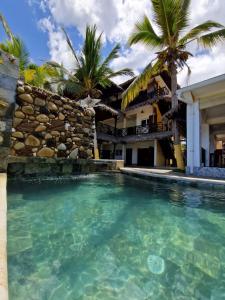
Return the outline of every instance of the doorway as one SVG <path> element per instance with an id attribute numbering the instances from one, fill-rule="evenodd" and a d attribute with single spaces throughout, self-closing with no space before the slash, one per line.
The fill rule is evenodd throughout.
<path id="1" fill-rule="evenodd" d="M 127 148 L 126 151 L 126 165 L 132 165 L 132 148 Z"/>
<path id="2" fill-rule="evenodd" d="M 138 165 L 141 166 L 146 166 L 153 167 L 154 165 L 154 147 L 150 147 L 148 148 L 139 148 L 138 151 Z"/>

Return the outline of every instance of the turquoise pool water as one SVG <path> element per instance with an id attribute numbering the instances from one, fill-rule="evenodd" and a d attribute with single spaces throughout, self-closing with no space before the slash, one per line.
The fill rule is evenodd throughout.
<path id="1" fill-rule="evenodd" d="M 198 189 L 180 185 L 151 182 L 122 175 L 92 175 L 66 180 L 10 182 L 8 188 L 8 256 L 10 300 L 110 300 L 185 299 L 207 299 L 216 300 L 225 299 L 225 195 L 222 191 Z"/>

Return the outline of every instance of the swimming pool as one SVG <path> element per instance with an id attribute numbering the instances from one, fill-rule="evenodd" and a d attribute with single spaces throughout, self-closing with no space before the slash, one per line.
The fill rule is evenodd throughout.
<path id="1" fill-rule="evenodd" d="M 38 181 L 32 180 L 20 182 L 10 181 L 8 187 L 8 251 L 9 295 L 11 300 L 76 300 L 101 300 L 122 299 L 120 300 L 165 299 L 225 299 L 225 195 L 222 191 L 198 189 L 175 184 L 151 182 L 119 174 L 113 175 L 96 175 L 98 174 L 69 179 L 45 180 Z"/>

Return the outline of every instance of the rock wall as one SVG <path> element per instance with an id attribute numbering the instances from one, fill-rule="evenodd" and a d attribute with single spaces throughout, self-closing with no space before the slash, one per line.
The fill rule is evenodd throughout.
<path id="1" fill-rule="evenodd" d="M 19 70 L 18 63 L 12 56 L 8 55 L 1 50 L 0 51 L 0 172 L 5 172 L 7 169 L 7 160 L 10 150 L 10 138 L 11 134 L 12 120 L 15 104 L 15 94 L 18 76 Z"/>
<path id="2" fill-rule="evenodd" d="M 118 160 L 94 160 L 80 159 L 76 160 L 67 158 L 59 158 L 55 159 L 53 158 L 23 157 L 15 156 L 9 158 L 8 165 L 8 173 L 7 173 L 10 178 L 23 179 L 38 178 L 39 180 L 44 177 L 53 177 L 69 176 L 87 174 L 98 172 L 117 171 L 124 167 L 124 161 Z"/>
<path id="3" fill-rule="evenodd" d="M 16 107 L 13 122 L 11 141 L 11 155 L 14 156 L 53 157 L 62 157 L 75 159 L 80 158 L 88 159 L 92 157 L 94 132 L 93 134 L 94 109 L 84 109 L 76 102 L 45 90 L 30 86 L 19 81 L 17 86 Z"/>

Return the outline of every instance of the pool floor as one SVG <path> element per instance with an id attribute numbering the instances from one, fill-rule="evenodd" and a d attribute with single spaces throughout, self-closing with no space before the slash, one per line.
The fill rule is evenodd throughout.
<path id="1" fill-rule="evenodd" d="M 8 254 L 9 292 L 10 300 L 117 300 L 180 299 L 204 299 L 219 300 L 225 299 L 225 195 L 222 191 L 199 189 L 173 184 L 151 182 L 119 174 L 113 175 L 99 175 L 95 174 L 66 180 L 61 179 L 37 181 L 33 180 L 17 182 L 11 181 L 8 185 Z"/>

